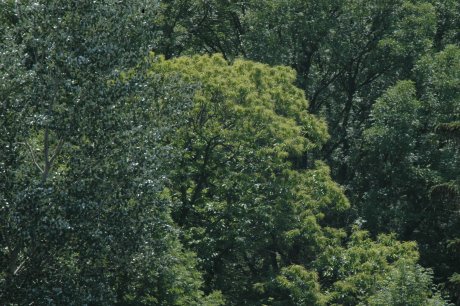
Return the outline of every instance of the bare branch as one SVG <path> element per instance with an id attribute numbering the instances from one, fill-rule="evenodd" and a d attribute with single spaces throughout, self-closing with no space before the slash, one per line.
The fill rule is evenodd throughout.
<path id="1" fill-rule="evenodd" d="M 44 166 L 42 176 L 42 185 L 46 181 L 48 176 L 51 164 L 50 165 L 49 154 L 49 128 L 47 127 L 45 128 L 44 141 Z"/>
<path id="2" fill-rule="evenodd" d="M 38 163 L 32 148 L 28 142 L 27 141 L 23 143 L 27 146 L 27 147 L 29 151 L 33 161 L 36 166 L 40 171 L 41 172 L 43 173 L 44 170 L 43 169 L 39 164 L 40 163 Z"/>
<path id="3" fill-rule="evenodd" d="M 64 142 L 62 138 L 58 141 L 58 143 L 51 157 L 50 162 L 50 167 L 56 158 L 60 153 L 62 149 Z"/>

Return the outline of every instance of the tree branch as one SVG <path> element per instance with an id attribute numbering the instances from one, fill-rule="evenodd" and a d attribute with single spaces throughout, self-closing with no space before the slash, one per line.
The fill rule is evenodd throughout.
<path id="1" fill-rule="evenodd" d="M 63 146 L 64 141 L 63 141 L 62 137 L 58 142 L 58 143 L 51 157 L 50 161 L 50 165 L 51 165 L 59 154 Z"/>
<path id="2" fill-rule="evenodd" d="M 33 161 L 35 165 L 40 171 L 41 172 L 43 173 L 44 170 L 43 169 L 39 164 L 40 163 L 38 163 L 32 148 L 28 142 L 26 141 L 27 142 L 22 143 L 26 145 L 29 151 Z"/>

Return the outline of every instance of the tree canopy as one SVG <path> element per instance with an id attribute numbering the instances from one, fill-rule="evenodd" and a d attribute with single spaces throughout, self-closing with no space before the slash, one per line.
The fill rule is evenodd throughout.
<path id="1" fill-rule="evenodd" d="M 0 299 L 1 305 L 460 305 L 460 157 L 459 150 L 460 94 L 459 3 L 449 0 L 252 1 L 153 0 L 115 1 L 8 1 L 0 2 Z"/>

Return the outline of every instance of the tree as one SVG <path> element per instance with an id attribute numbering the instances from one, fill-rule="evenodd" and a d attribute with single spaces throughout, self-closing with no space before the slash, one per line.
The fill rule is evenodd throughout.
<path id="1" fill-rule="evenodd" d="M 170 217 L 170 203 L 160 195 L 164 181 L 165 168 L 173 153 L 161 142 L 180 122 L 181 107 L 156 109 L 159 97 L 187 100 L 187 88 L 171 80 L 158 83 L 145 93 L 136 84 L 118 81 L 117 71 L 130 67 L 148 53 L 150 37 L 158 32 L 148 21 L 155 16 L 154 7 L 144 8 L 144 1 L 127 4 L 116 1 L 102 3 L 66 1 L 3 1 L 2 8 L 1 54 L 2 84 L 1 120 L 2 124 L 1 153 L 1 244 L 0 301 L 7 304 L 85 304 L 106 305 L 119 304 L 196 305 L 209 303 L 217 306 L 221 302 L 218 292 L 206 298 L 201 290 L 201 275 L 194 269 L 196 261 L 193 253 L 183 249 L 178 240 L 178 234 Z M 142 113 L 146 105 L 155 110 L 148 115 Z M 130 103 L 133 95 L 143 103 Z M 150 133 L 142 132 L 147 125 Z"/>
<path id="2" fill-rule="evenodd" d="M 205 44 L 205 51 L 222 53 L 229 59 L 240 56 L 272 65 L 285 65 L 297 70 L 297 85 L 304 90 L 309 99 L 309 109 L 312 113 L 323 116 L 327 120 L 331 137 L 321 153 L 331 165 L 333 176 L 339 183 L 346 184 L 352 177 L 348 160 L 354 154 L 354 140 L 359 138 L 368 121 L 370 109 L 376 98 L 398 79 L 410 77 L 413 66 L 419 57 L 432 47 L 436 24 L 436 8 L 427 1 L 392 0 L 388 1 L 351 1 L 341 2 L 325 0 L 313 1 L 284 0 L 280 1 L 248 1 L 238 2 L 206 1 L 206 9 L 198 30 L 190 35 L 198 40 L 198 48 Z"/>
<path id="3" fill-rule="evenodd" d="M 436 33 L 434 41 L 434 46 L 437 51 L 442 51 L 447 45 L 452 44 L 460 44 L 460 36 L 457 30 L 460 25 L 460 5 L 457 1 L 447 0 L 443 0 L 439 1 L 430 1 L 436 9 L 437 19 Z"/>
<path id="4" fill-rule="evenodd" d="M 0 302 L 4 304 L 179 305 L 348 305 L 393 303 L 446 304 L 432 286 L 431 272 L 418 266 L 418 245 L 380 233 L 395 229 L 401 239 L 417 239 L 423 264 L 434 265 L 434 278 L 446 283 L 455 299 L 458 295 L 459 273 L 457 260 L 458 232 L 458 47 L 447 44 L 456 42 L 456 6 L 450 1 L 406 0 L 336 2 L 332 1 L 228 1 L 169 0 L 165 1 L 9 1 L 0 2 L 0 96 Z M 352 210 L 342 188 L 331 177 L 345 184 L 356 207 Z M 202 52 L 223 55 L 177 57 Z M 240 55 L 266 64 L 240 59 Z M 147 55 L 153 50 L 165 56 Z M 432 47 L 443 52 L 431 54 Z"/>
<path id="5" fill-rule="evenodd" d="M 287 194 L 295 191 L 289 181 L 289 177 L 299 182 L 307 180 L 308 174 L 290 173 L 288 158 L 293 159 L 307 149 L 312 149 L 326 137 L 324 125 L 307 113 L 303 93 L 292 85 L 295 75 L 285 67 L 272 68 L 247 61 L 237 61 L 231 66 L 221 56 L 185 58 L 165 61 L 161 58 L 153 58 L 150 73 L 176 75 L 196 86 L 193 106 L 187 116 L 188 126 L 178 130 L 172 144 L 183 153 L 172 175 L 172 182 L 169 193 L 171 197 L 177 204 L 173 215 L 175 220 L 184 230 L 183 238 L 184 244 L 196 251 L 200 259 L 208 289 L 221 288 L 233 299 L 233 303 L 259 299 L 252 291 L 253 280 L 278 272 L 279 266 L 277 255 L 281 250 L 280 242 L 287 225 L 295 220 L 294 212 L 298 209 L 294 203 L 285 205 L 292 197 Z M 340 191 L 329 178 L 324 165 L 315 167 L 312 163 L 317 180 L 310 182 L 330 194 L 331 198 L 322 200 L 338 207 L 346 207 L 347 203 Z M 310 206 L 327 205 L 321 202 L 320 195 L 311 191 Z M 315 218 L 312 213 L 311 226 L 315 226 Z"/>
<path id="6" fill-rule="evenodd" d="M 446 305 L 440 298 L 438 294 L 433 296 L 431 292 L 431 272 L 426 270 L 419 266 L 411 263 L 408 265 L 403 261 L 399 261 L 393 271 L 391 271 L 385 279 L 380 281 L 380 288 L 375 295 L 371 296 L 368 301 L 368 305 L 376 306 L 381 305 L 390 305 L 394 306 L 401 305 L 401 306 L 410 305 L 416 306 L 417 305 Z"/>
<path id="7" fill-rule="evenodd" d="M 458 272 L 457 245 L 459 224 L 458 213 L 458 196 L 455 191 L 458 187 L 458 145 L 455 139 L 455 124 L 459 117 L 458 102 L 459 96 L 458 89 L 459 49 L 455 46 L 449 46 L 444 50 L 434 55 L 426 55 L 416 65 L 417 83 L 406 81 L 399 82 L 382 96 L 375 105 L 372 112 L 373 123 L 371 127 L 365 131 L 360 153 L 356 157 L 356 167 L 352 202 L 356 202 L 361 210 L 357 213 L 370 222 L 368 228 L 375 233 L 383 231 L 396 231 L 402 239 L 416 239 L 420 244 L 423 264 L 434 267 L 435 277 L 446 282 L 453 272 Z M 454 290 L 450 292 L 455 297 L 459 294 Z"/>
<path id="8" fill-rule="evenodd" d="M 349 238 L 344 230 L 327 226 L 350 206 L 340 187 L 331 180 L 329 169 L 325 164 L 312 158 L 306 161 L 301 159 L 320 148 L 327 138 L 324 124 L 307 112 L 307 102 L 302 91 L 294 86 L 295 74 L 287 67 L 273 67 L 244 60 L 228 63 L 221 55 L 184 57 L 168 60 L 153 54 L 150 59 L 150 68 L 130 71 L 127 75 L 160 75 L 177 78 L 195 88 L 191 108 L 184 114 L 187 125 L 179 129 L 169 143 L 181 153 L 172 170 L 171 185 L 163 192 L 176 203 L 172 217 L 181 228 L 183 244 L 197 253 L 200 268 L 204 275 L 206 291 L 221 290 L 229 305 L 244 305 L 258 303 L 281 305 L 323 304 L 327 302 L 338 302 L 346 295 L 346 305 L 354 305 L 370 296 L 377 289 L 377 280 L 393 268 L 393 262 L 401 258 L 416 257 L 415 244 L 400 243 L 389 237 L 376 242 L 366 238 L 364 232 L 355 233 Z M 348 266 L 335 259 L 348 252 L 356 259 Z M 355 286 L 356 291 L 350 293 L 341 286 Z M 375 269 L 360 268 L 361 264 L 380 267 Z M 364 287 L 360 278 L 370 280 Z M 367 256 L 354 255 L 369 252 Z M 164 100 L 167 106 L 172 102 Z"/>

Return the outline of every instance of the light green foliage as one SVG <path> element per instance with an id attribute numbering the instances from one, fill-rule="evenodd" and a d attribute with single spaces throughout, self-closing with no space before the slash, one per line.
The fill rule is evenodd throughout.
<path id="1" fill-rule="evenodd" d="M 307 113 L 307 102 L 302 91 L 294 86 L 295 75 L 293 71 L 286 67 L 280 67 L 270 68 L 264 65 L 242 60 L 237 60 L 231 66 L 221 57 L 217 55 L 209 57 L 184 57 L 169 61 L 164 61 L 160 58 L 161 65 L 154 63 L 151 73 L 178 74 L 186 81 L 197 84 L 200 88 L 195 95 L 193 116 L 219 116 L 220 121 L 227 120 L 231 123 L 244 121 L 240 118 L 249 119 L 244 123 L 249 130 L 243 129 L 229 129 L 221 131 L 216 128 L 223 123 L 202 117 L 203 131 L 208 132 L 207 136 L 211 135 L 220 136 L 220 134 L 229 138 L 246 136 L 243 140 L 252 134 L 256 139 L 271 138 L 271 141 L 279 143 L 269 153 L 286 157 L 288 153 L 299 155 L 303 150 L 310 149 L 324 142 L 327 138 L 325 125 Z M 271 124 L 267 128 L 261 129 L 264 124 Z M 256 133 L 270 133 L 258 136 Z"/>
<path id="2" fill-rule="evenodd" d="M 307 271 L 304 267 L 297 265 L 293 265 L 282 269 L 280 275 L 276 277 L 277 286 L 282 290 L 286 290 L 288 292 L 290 303 L 286 301 L 281 301 L 272 305 L 319 305 L 325 305 L 325 300 L 321 293 L 318 281 L 318 277 L 316 273 Z"/>
<path id="3" fill-rule="evenodd" d="M 319 229 L 315 215 L 321 216 L 321 210 L 345 209 L 348 204 L 341 191 L 331 180 L 325 166 L 311 164 L 312 169 L 303 173 L 291 170 L 291 159 L 295 159 L 324 142 L 326 138 L 325 125 L 306 112 L 307 103 L 302 92 L 292 84 L 295 79 L 294 73 L 286 67 L 271 67 L 239 59 L 230 65 L 220 56 L 210 56 L 185 57 L 165 62 L 161 57 L 152 57 L 149 75 L 179 76 L 183 80 L 196 85 L 193 105 L 187 116 L 188 126 L 178 130 L 172 144 L 184 152 L 173 174 L 172 196 L 178 203 L 174 213 L 175 221 L 184 228 L 184 241 L 198 253 L 208 277 L 208 286 L 220 288 L 235 297 L 245 298 L 242 294 L 251 289 L 255 280 L 277 272 L 289 250 L 283 250 L 284 236 L 295 227 L 304 232 L 306 240 L 315 240 L 318 233 L 310 227 Z M 302 188 L 302 183 L 308 183 L 307 188 Z M 303 212 L 300 219 L 296 215 Z"/>
<path id="4" fill-rule="evenodd" d="M 416 306 L 420 305 L 435 306 L 443 306 L 448 304 L 437 294 L 433 295 L 431 286 L 432 284 L 432 277 L 430 272 L 423 268 L 410 262 L 401 260 L 396 263 L 395 268 L 390 271 L 383 279 L 378 282 L 378 286 L 379 290 L 372 296 L 368 300 L 364 305 L 377 306 Z"/>
<path id="5" fill-rule="evenodd" d="M 326 139 L 324 123 L 305 112 L 307 104 L 302 92 L 292 85 L 296 76 L 286 67 L 272 67 L 243 60 L 228 63 L 220 55 L 184 57 L 169 60 L 153 55 L 148 60 L 150 67 L 145 73 L 149 78 L 175 78 L 191 85 L 194 89 L 192 106 L 185 115 L 186 126 L 178 129 L 170 142 L 181 153 L 172 172 L 172 183 L 164 194 L 176 203 L 172 217 L 181 226 L 183 243 L 196 252 L 208 290 L 221 290 L 230 305 L 261 303 L 271 305 L 322 305 L 328 302 L 344 301 L 352 305 L 364 300 L 377 289 L 376 280 L 392 269 L 393 262 L 401 258 L 418 258 L 414 243 L 398 243 L 391 237 L 381 236 L 377 242 L 370 239 L 365 232 L 356 231 L 345 245 L 346 232 L 321 224 L 347 209 L 349 204 L 340 187 L 332 182 L 328 168 L 323 162 L 308 160 L 308 169 L 296 169 L 295 165 L 309 152 L 322 145 Z M 172 101 L 163 100 L 166 106 Z"/>
<path id="6" fill-rule="evenodd" d="M 376 241 L 370 239 L 368 233 L 355 227 L 353 231 L 345 245 L 332 245 L 327 247 L 322 255 L 316 260 L 315 264 L 322 278 L 323 282 L 330 284 L 329 295 L 329 299 L 332 304 L 343 305 L 356 305 L 364 300 L 378 288 L 378 281 L 385 277 L 388 273 L 394 269 L 394 262 L 401 260 L 407 260 L 414 262 L 418 259 L 418 254 L 414 243 L 402 243 L 397 241 L 393 236 L 385 235 L 379 236 Z"/>

